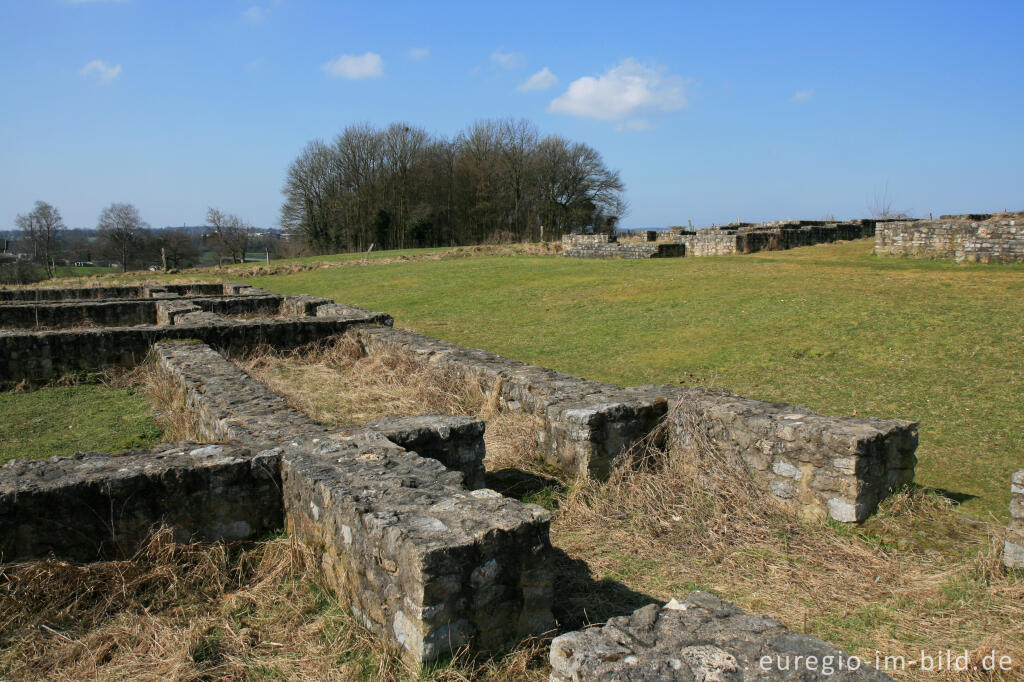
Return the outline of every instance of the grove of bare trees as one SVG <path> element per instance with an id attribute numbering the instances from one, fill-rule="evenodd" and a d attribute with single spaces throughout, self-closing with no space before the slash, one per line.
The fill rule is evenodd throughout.
<path id="1" fill-rule="evenodd" d="M 47 278 L 52 276 L 52 270 L 53 256 L 58 239 L 66 229 L 59 210 L 44 201 L 36 201 L 33 210 L 24 215 L 18 214 L 15 220 L 15 224 L 24 234 L 32 249 L 32 260 L 45 268 Z"/>
<path id="2" fill-rule="evenodd" d="M 400 122 L 380 130 L 366 124 L 347 127 L 330 145 L 320 140 L 310 141 L 289 167 L 283 190 L 285 197 L 281 212 L 281 226 L 302 235 L 311 247 L 320 251 L 366 250 L 371 245 L 385 249 L 483 243 L 489 241 L 558 239 L 562 234 L 582 229 L 611 232 L 626 210 L 619 172 L 608 169 L 596 149 L 558 136 L 541 137 L 530 121 L 508 120 L 477 122 L 451 140 L 431 135 L 424 130 Z"/>

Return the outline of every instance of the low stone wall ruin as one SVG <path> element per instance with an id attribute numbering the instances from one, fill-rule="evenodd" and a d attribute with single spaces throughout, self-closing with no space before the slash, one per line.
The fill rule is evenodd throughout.
<path id="1" fill-rule="evenodd" d="M 698 256 L 744 254 L 768 250 L 784 250 L 804 246 L 870 237 L 874 235 L 876 222 L 872 220 L 857 220 L 846 222 L 806 221 L 787 221 L 760 223 L 737 223 L 700 230 L 678 230 L 670 231 L 658 237 L 668 240 L 677 241 L 684 244 L 688 255 Z"/>
<path id="2" fill-rule="evenodd" d="M 1024 469 L 1016 471 L 1012 476 L 1011 485 L 1010 520 L 1007 532 L 1007 538 L 1004 545 L 1003 561 L 1005 566 L 1012 569 L 1019 569 L 1024 570 Z"/>
<path id="3" fill-rule="evenodd" d="M 899 487 L 913 480 L 918 439 L 917 424 L 908 421 L 822 416 L 804 408 L 755 400 L 698 387 L 654 386 L 624 388 L 578 378 L 399 329 L 361 325 L 356 331 L 367 355 L 398 353 L 479 385 L 485 393 L 496 395 L 503 408 L 533 415 L 537 442 L 547 462 L 567 472 L 606 478 L 616 458 L 651 435 L 666 418 L 669 432 L 654 440 L 657 446 L 671 435 L 673 447 L 694 448 L 713 446 L 716 455 L 743 468 L 784 506 L 813 517 L 828 516 L 842 522 L 860 522 L 875 511 L 879 502 Z"/>
<path id="4" fill-rule="evenodd" d="M 0 467 L 0 559 L 6 562 L 45 557 L 49 555 L 83 561 L 130 556 L 158 523 L 170 526 L 177 541 L 186 542 L 194 538 L 209 541 L 251 539 L 281 528 L 283 520 L 277 455 L 255 455 L 247 447 L 231 444 L 204 445 L 182 443 L 161 445 L 152 451 L 136 451 L 115 455 L 92 453 L 42 460 L 13 460 Z"/>
<path id="5" fill-rule="evenodd" d="M 562 237 L 563 255 L 568 257 L 585 258 L 617 258 L 636 259 L 681 257 L 687 254 L 685 245 L 673 243 L 658 243 L 636 242 L 619 243 L 614 235 L 602 234 L 565 235 Z"/>
<path id="6" fill-rule="evenodd" d="M 158 299 L 86 300 L 69 302 L 14 303 L 0 305 L 0 329 L 27 329 L 73 327 L 84 325 L 114 327 L 173 323 L 173 318 L 161 313 L 169 309 L 201 310 L 223 315 L 278 315 L 287 297 L 268 293 L 252 295 Z"/>
<path id="7" fill-rule="evenodd" d="M 587 680 L 674 681 L 687 682 L 698 680 L 729 682 L 747 680 L 784 680 L 883 681 L 891 678 L 823 640 L 791 632 L 775 619 L 761 615 L 749 615 L 738 608 L 706 592 L 694 591 L 681 601 L 673 600 L 663 608 L 653 603 L 626 616 L 613 617 L 604 625 L 561 635 L 553 640 L 550 652 L 551 682 L 580 682 Z"/>
<path id="8" fill-rule="evenodd" d="M 141 285 L 51 288 L 18 288 L 12 289 L 0 288 L 0 302 L 64 301 L 77 300 L 146 298 L 157 298 L 162 295 L 187 296 L 204 296 L 235 295 L 251 286 L 237 283 L 191 283 L 186 284 Z"/>
<path id="9" fill-rule="evenodd" d="M 875 239 L 875 254 L 882 255 L 954 260 L 958 262 L 997 263 L 1024 262 L 1024 213 L 992 215 L 941 216 L 938 220 L 890 221 L 878 223 Z"/>

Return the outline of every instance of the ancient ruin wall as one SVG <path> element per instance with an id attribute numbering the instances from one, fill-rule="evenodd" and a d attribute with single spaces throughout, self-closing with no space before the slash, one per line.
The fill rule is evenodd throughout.
<path id="1" fill-rule="evenodd" d="M 291 348 L 342 333 L 356 324 L 383 319 L 377 314 L 370 314 L 360 319 L 325 318 L 232 320 L 225 318 L 205 320 L 200 323 L 169 326 L 151 325 L 132 327 L 95 328 L 30 332 L 0 332 L 0 386 L 16 384 L 23 381 L 35 384 L 45 383 L 65 376 L 99 371 L 111 367 L 133 367 L 143 362 L 155 342 L 164 339 L 198 339 L 217 348 L 238 351 L 268 345 L 278 348 Z"/>
<path id="2" fill-rule="evenodd" d="M 673 600 L 663 607 L 651 604 L 628 615 L 612 618 L 604 625 L 561 635 L 552 641 L 550 653 L 551 682 L 577 682 L 585 680 L 677 681 L 688 682 L 697 680 L 726 682 L 784 680 L 820 680 L 880 682 L 893 679 L 851 657 L 847 653 L 815 637 L 793 633 L 776 620 L 764 615 L 749 615 L 738 608 L 706 592 L 694 591 L 681 601 Z"/>
<path id="3" fill-rule="evenodd" d="M 157 367 L 183 390 L 187 409 L 196 416 L 200 436 L 212 440 L 234 440 L 271 447 L 289 439 L 319 433 L 328 438 L 369 429 L 381 434 L 400 447 L 439 461 L 449 469 L 463 474 L 465 485 L 473 489 L 482 487 L 484 474 L 484 423 L 474 418 L 440 415 L 394 417 L 372 421 L 364 427 L 359 426 L 328 428 L 288 405 L 284 399 L 203 343 L 184 341 L 162 341 L 154 347 Z"/>
<path id="4" fill-rule="evenodd" d="M 256 456 L 247 448 L 236 445 L 203 445 L 184 443 L 160 445 L 154 451 L 124 453 L 116 456 L 94 453 L 43 460 L 13 460 L 0 467 L 0 559 L 10 561 L 55 556 L 83 561 L 131 556 L 158 523 L 170 526 L 178 542 L 253 539 L 283 526 L 278 456 Z"/>
<path id="5" fill-rule="evenodd" d="M 639 242 L 619 243 L 614 235 L 603 234 L 566 235 L 562 237 L 563 255 L 568 257 L 583 258 L 615 258 L 638 259 L 680 257 L 686 255 L 686 249 L 682 244 L 662 242 Z"/>
<path id="6" fill-rule="evenodd" d="M 876 232 L 875 251 L 876 255 L 902 256 L 918 258 L 950 259 L 960 262 L 995 263 L 1024 262 L 1024 213 L 994 217 L 986 216 L 974 216 L 985 220 L 973 220 L 955 216 L 944 216 L 938 220 L 898 221 L 880 222 Z"/>
<path id="7" fill-rule="evenodd" d="M 155 299 L 140 298 L 117 300 L 77 300 L 70 302 L 9 303 L 0 305 L 0 329 L 23 329 L 73 327 L 87 325 L 111 327 L 160 324 L 171 324 L 173 320 L 161 315 L 161 311 L 175 306 L 227 315 L 278 315 L 286 297 L 270 293 L 254 295 Z"/>
<path id="8" fill-rule="evenodd" d="M 917 424 L 909 421 L 820 416 L 804 408 L 754 400 L 707 389 L 672 386 L 624 388 L 578 378 L 402 330 L 367 326 L 356 330 L 367 354 L 398 353 L 443 369 L 496 395 L 504 408 L 533 415 L 537 441 L 548 462 L 572 474 L 584 472 L 596 477 L 607 477 L 615 458 L 645 438 L 667 417 L 674 447 L 695 448 L 699 456 L 714 454 L 742 467 L 783 505 L 813 518 L 828 516 L 842 522 L 861 522 L 894 490 L 913 480 L 918 439 Z M 715 453 L 699 451 L 710 443 Z"/>
<path id="9" fill-rule="evenodd" d="M 1010 520 L 1008 530 L 1007 539 L 1004 546 L 1004 553 L 1003 557 L 1004 563 L 1008 568 L 1024 570 L 1024 470 L 1019 470 L 1012 475 L 1011 486 Z"/>

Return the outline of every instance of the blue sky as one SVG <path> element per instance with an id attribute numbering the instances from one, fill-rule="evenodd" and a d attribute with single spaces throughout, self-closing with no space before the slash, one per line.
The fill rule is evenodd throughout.
<path id="1" fill-rule="evenodd" d="M 4 0 L 0 6 L 0 226 L 7 227 L 38 198 L 58 205 L 70 227 L 93 226 L 101 209 L 113 201 L 132 201 L 153 226 L 202 223 L 207 206 L 217 206 L 263 227 L 277 224 L 285 168 L 310 138 L 332 138 L 350 123 L 406 121 L 450 136 L 476 119 L 513 116 L 531 119 L 543 131 L 592 144 L 623 175 L 631 208 L 626 227 L 747 220 L 864 216 L 871 202 L 887 190 L 894 207 L 919 214 L 1024 209 L 1024 54 L 1016 37 L 1024 23 L 1024 2 L 587 3 L 348 3 L 305 0 L 220 0 L 204 2 L 141 0 Z"/>

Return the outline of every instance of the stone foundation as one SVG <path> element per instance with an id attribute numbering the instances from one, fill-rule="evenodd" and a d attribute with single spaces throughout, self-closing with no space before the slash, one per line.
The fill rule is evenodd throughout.
<path id="1" fill-rule="evenodd" d="M 822 416 L 804 408 L 778 403 L 767 403 L 704 388 L 694 388 L 681 391 L 677 407 L 669 415 L 675 447 L 700 449 L 710 447 L 727 462 L 742 466 L 786 507 L 817 517 L 828 516 L 841 522 L 860 522 L 867 518 L 890 493 L 913 481 L 918 441 L 917 424 L 909 421 Z"/>
<path id="2" fill-rule="evenodd" d="M 249 449 L 236 445 L 203 445 L 184 443 L 160 445 L 156 450 L 115 455 L 93 453 L 45 460 L 13 460 L 0 467 L 0 558 L 5 562 L 45 557 L 51 554 L 80 561 L 130 556 L 158 523 L 170 526 L 179 542 L 252 539 L 282 527 L 283 517 L 278 456 L 254 456 Z"/>
<path id="3" fill-rule="evenodd" d="M 907 421 L 822 416 L 800 407 L 762 402 L 707 389 L 672 386 L 619 387 L 578 378 L 398 329 L 364 326 L 356 331 L 367 355 L 397 353 L 479 385 L 485 393 L 494 394 L 503 408 L 533 415 L 537 440 L 547 462 L 573 474 L 585 472 L 598 478 L 607 476 L 616 458 L 646 438 L 653 437 L 655 446 L 665 444 L 665 435 L 671 435 L 673 447 L 695 447 L 694 434 L 701 434 L 700 442 L 710 442 L 721 457 L 742 466 L 784 506 L 811 517 L 828 516 L 842 522 L 862 522 L 890 492 L 913 480 L 918 425 Z M 663 435 L 654 431 L 668 414 L 669 427 Z"/>
<path id="4" fill-rule="evenodd" d="M 1010 519 L 1007 539 L 1004 546 L 1003 562 L 1008 568 L 1024 570 L 1024 470 L 1019 470 L 1012 475 L 1011 488 Z"/>
<path id="5" fill-rule="evenodd" d="M 874 250 L 877 255 L 904 256 L 918 258 L 952 259 L 958 262 L 997 263 L 1024 262 L 1024 212 L 994 215 L 983 215 L 941 216 L 939 220 L 889 221 L 878 223 Z"/>
<path id="6" fill-rule="evenodd" d="M 767 616 L 750 615 L 706 592 L 694 591 L 680 602 L 674 600 L 664 607 L 652 604 L 625 616 L 612 618 L 604 625 L 561 635 L 553 640 L 550 653 L 551 682 L 580 682 L 592 680 L 669 681 L 689 682 L 700 680 L 724 682 L 801 680 L 806 681 L 883 681 L 891 678 L 820 639 L 791 632 L 777 621 Z"/>
<path id="7" fill-rule="evenodd" d="M 168 294 L 179 296 L 204 296 L 237 295 L 242 291 L 253 288 L 248 285 L 236 283 L 192 283 L 184 284 L 84 287 L 58 288 L 34 288 L 0 289 L 0 302 L 23 301 L 57 301 L 103 299 L 156 298 Z"/>
<path id="8" fill-rule="evenodd" d="M 23 381 L 33 384 L 41 384 L 69 375 L 95 372 L 112 367 L 132 367 L 143 361 L 157 341 L 168 339 L 197 339 L 220 349 L 240 351 L 266 345 L 282 349 L 291 348 L 339 334 L 357 325 L 367 323 L 388 323 L 391 318 L 384 314 L 362 311 L 339 317 L 279 318 L 261 318 L 239 320 L 203 314 L 201 319 L 190 324 L 184 323 L 193 312 L 186 312 L 175 318 L 175 325 L 145 325 L 132 327 L 91 328 L 30 332 L 0 332 L 0 386 L 9 386 Z"/>
<path id="9" fill-rule="evenodd" d="M 12 303 L 0 305 L 0 329 L 23 329 L 73 327 L 83 325 L 110 327 L 162 324 L 173 324 L 174 312 L 182 310 L 207 311 L 223 315 L 278 315 L 285 297 L 266 293 L 243 296 L 198 297 L 190 298 L 140 298 L 136 299 L 30 303 Z"/>
<path id="10" fill-rule="evenodd" d="M 282 456 L 282 475 L 288 530 L 318 552 L 329 584 L 371 631 L 402 647 L 407 659 L 417 665 L 454 652 L 464 645 L 490 651 L 551 629 L 552 574 L 548 531 L 551 515 L 540 506 L 523 504 L 486 489 L 470 491 L 461 486 L 459 473 L 447 471 L 441 463 L 402 450 L 379 434 L 365 433 L 349 438 L 327 439 L 311 444 L 287 445 Z"/>
<path id="11" fill-rule="evenodd" d="M 197 417 L 200 436 L 212 440 L 235 440 L 268 448 L 299 437 L 319 434 L 326 438 L 351 435 L 366 430 L 378 432 L 399 446 L 422 456 L 438 460 L 448 468 L 464 475 L 464 484 L 471 488 L 483 487 L 485 423 L 470 417 L 426 415 L 413 417 L 392 417 L 373 421 L 362 427 L 328 428 L 289 406 L 285 400 L 205 344 L 192 342 L 159 342 L 154 348 L 157 366 L 183 390 L 187 409 Z"/>
<path id="12" fill-rule="evenodd" d="M 686 249 L 684 245 L 676 243 L 658 243 L 654 240 L 636 243 L 619 243 L 614 235 L 599 234 L 595 235 L 563 235 L 562 240 L 562 254 L 567 257 L 586 258 L 616 258 L 637 259 L 681 257 L 686 256 Z"/>
<path id="13" fill-rule="evenodd" d="M 872 220 L 856 220 L 847 222 L 805 221 L 784 221 L 760 223 L 736 223 L 695 231 L 678 229 L 666 234 L 663 238 L 678 241 L 686 246 L 687 254 L 695 256 L 745 254 L 768 250 L 783 250 L 805 246 L 874 236 L 876 222 Z"/>

